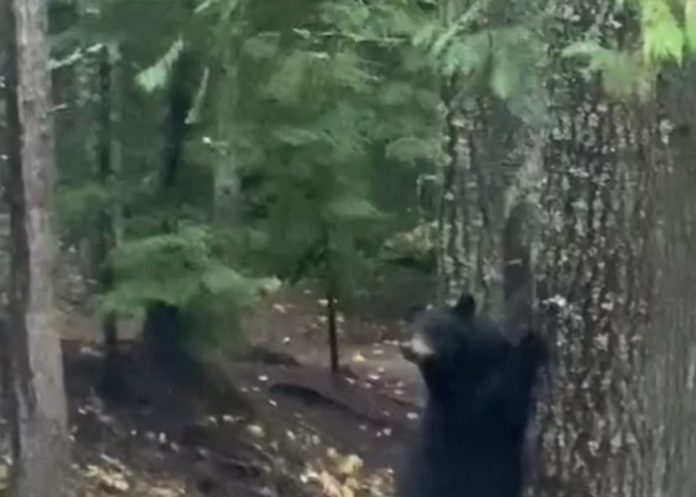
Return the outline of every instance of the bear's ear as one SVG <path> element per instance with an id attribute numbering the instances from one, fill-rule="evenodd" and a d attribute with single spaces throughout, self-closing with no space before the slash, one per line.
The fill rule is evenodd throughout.
<path id="1" fill-rule="evenodd" d="M 476 311 L 476 302 L 473 296 L 469 292 L 464 292 L 459 298 L 453 309 L 457 316 L 463 319 L 470 319 L 475 315 Z"/>

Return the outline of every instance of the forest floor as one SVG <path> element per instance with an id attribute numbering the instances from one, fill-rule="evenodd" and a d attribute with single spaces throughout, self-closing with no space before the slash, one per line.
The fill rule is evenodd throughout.
<path id="1" fill-rule="evenodd" d="M 397 323 L 373 323 L 357 320 L 342 320 L 342 359 L 345 374 L 334 378 L 328 371 L 321 301 L 308 293 L 281 294 L 265 303 L 245 324 L 246 333 L 253 343 L 253 352 L 232 359 L 221 354 L 210 360 L 213 380 L 204 385 L 175 381 L 150 363 L 134 336 L 123 344 L 124 372 L 129 394 L 127 401 L 103 402 L 95 393 L 95 380 L 99 377 L 101 358 L 95 324 L 75 315 L 66 317 L 63 336 L 71 426 L 74 443 L 75 495 L 123 495 L 143 497 L 203 496 L 258 497 L 391 495 L 393 470 L 402 462 L 405 445 L 415 433 L 423 399 L 418 370 L 401 358 L 395 341 L 399 336 Z"/>

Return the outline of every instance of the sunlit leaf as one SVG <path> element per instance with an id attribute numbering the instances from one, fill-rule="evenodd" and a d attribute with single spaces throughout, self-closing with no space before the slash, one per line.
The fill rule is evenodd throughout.
<path id="1" fill-rule="evenodd" d="M 681 63 L 685 41 L 685 36 L 674 15 L 668 2 L 664 0 L 646 0 L 641 3 L 641 22 L 643 41 L 643 54 L 646 61 L 656 61 L 671 60 Z"/>
<path id="2" fill-rule="evenodd" d="M 170 47 L 162 57 L 151 66 L 140 72 L 136 77 L 137 84 L 147 93 L 151 93 L 164 87 L 169 77 L 171 69 L 178 59 L 184 47 L 183 39 L 180 36 Z"/>
<path id="3" fill-rule="evenodd" d="M 378 216 L 379 212 L 367 199 L 358 197 L 345 197 L 343 198 L 336 199 L 329 204 L 329 211 L 338 218 L 350 220 L 370 219 Z"/>
<path id="4" fill-rule="evenodd" d="M 684 11 L 684 22 L 685 34 L 688 46 L 692 52 L 696 52 L 696 0 L 685 0 Z"/>

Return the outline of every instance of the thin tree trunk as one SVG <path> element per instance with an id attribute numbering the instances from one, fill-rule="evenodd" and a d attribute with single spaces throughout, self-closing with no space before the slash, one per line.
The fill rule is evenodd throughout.
<path id="1" fill-rule="evenodd" d="M 473 288 L 473 275 L 471 270 L 473 249 L 471 245 L 468 229 L 471 225 L 468 206 L 470 200 L 462 188 L 468 184 L 469 157 L 465 150 L 461 150 L 460 141 L 469 139 L 460 128 L 466 123 L 459 112 L 459 104 L 456 96 L 457 90 L 455 77 L 441 83 L 441 98 L 445 112 L 444 119 L 444 140 L 443 161 L 438 172 L 438 184 L 441 190 L 437 196 L 436 215 L 438 236 L 436 257 L 439 277 L 438 301 L 454 301 L 464 288 L 477 293 Z"/>
<path id="2" fill-rule="evenodd" d="M 533 283 L 533 271 L 531 257 L 531 245 L 528 234 L 529 217 L 527 204 L 521 203 L 512 210 L 505 226 L 502 245 L 503 259 L 503 282 L 504 314 L 506 329 L 518 332 L 530 329 L 532 325 L 534 284 Z"/>
<path id="3" fill-rule="evenodd" d="M 443 83 L 441 96 L 445 112 L 443 161 L 438 172 L 440 191 L 436 217 L 437 221 L 437 258 L 440 283 L 440 300 L 454 300 L 464 288 L 475 295 L 481 304 L 481 310 L 500 319 L 507 312 L 510 286 L 505 283 L 505 251 L 511 248 L 504 245 L 512 240 L 504 236 L 510 225 L 506 208 L 506 198 L 512 172 L 520 170 L 524 157 L 518 157 L 521 139 L 527 138 L 527 131 L 522 123 L 507 111 L 504 104 L 490 95 L 473 96 L 460 87 L 468 83 L 453 78 Z M 519 300 L 521 289 L 515 288 L 514 298 Z M 525 257 L 522 253 L 514 257 Z"/>
<path id="4" fill-rule="evenodd" d="M 68 458 L 67 414 L 60 341 L 55 329 L 55 310 L 53 282 L 55 239 L 52 229 L 52 194 L 55 171 L 53 134 L 50 106 L 51 79 L 48 66 L 47 17 L 47 3 L 40 0 L 16 0 L 5 2 L 10 28 L 8 121 L 10 125 L 10 189 L 12 248 L 12 289 L 10 299 L 10 339 L 15 407 L 14 445 L 15 453 L 14 482 L 16 495 L 23 497 L 61 496 L 64 472 Z"/>
<path id="5" fill-rule="evenodd" d="M 0 416 L 5 422 L 9 422 L 11 427 L 15 425 L 14 418 L 15 414 L 14 404 L 15 406 L 12 379 L 12 357 L 9 348 L 10 343 L 8 321 L 7 316 L 3 314 L 0 318 Z M 0 443 L 5 443 L 11 438 L 10 433 L 5 432 L 0 435 Z"/>
<path id="6" fill-rule="evenodd" d="M 193 54 L 185 50 L 176 62 L 170 80 L 168 99 L 168 113 L 165 125 L 165 142 L 163 162 L 161 172 L 160 194 L 162 202 L 172 205 L 177 203 L 180 170 L 182 166 L 184 147 L 189 129 L 186 119 L 193 100 L 194 90 L 191 83 L 193 72 Z M 184 356 L 184 325 L 179 308 L 163 302 L 154 302 L 147 307 L 144 328 L 144 335 L 153 357 L 164 359 Z M 162 221 L 163 232 L 171 231 L 175 220 L 168 217 Z"/>
<path id="7" fill-rule="evenodd" d="M 327 324 L 327 343 L 329 351 L 330 367 L 331 373 L 335 375 L 340 372 L 340 355 L 338 337 L 337 314 L 337 300 L 339 288 L 338 285 L 339 279 L 334 257 L 335 257 L 331 227 L 327 225 L 323 229 L 323 235 L 321 241 L 324 252 L 324 269 L 323 280 L 325 291 L 325 295 L 327 302 L 326 310 Z"/>
<path id="8" fill-rule="evenodd" d="M 119 120 L 118 83 L 118 71 L 117 67 L 119 55 L 117 46 L 112 44 L 103 47 L 99 56 L 99 90 L 100 100 L 98 150 L 98 179 L 102 187 L 110 196 L 100 215 L 95 251 L 101 293 L 112 291 L 114 283 L 114 271 L 110 255 L 114 248 L 120 243 L 120 208 L 113 194 L 118 173 L 121 168 L 120 144 L 116 134 Z M 101 388 L 103 394 L 113 397 L 121 397 L 125 392 L 119 365 L 117 316 L 115 312 L 108 312 L 103 316 L 102 325 L 105 349 L 105 358 Z"/>
<path id="9" fill-rule="evenodd" d="M 332 268 L 329 266 L 327 277 L 327 288 L 326 292 L 327 304 L 327 320 L 328 342 L 330 357 L 330 367 L 332 374 L 338 374 L 340 370 L 339 347 L 338 341 L 337 318 L 336 305 L 335 276 L 332 272 Z"/>
<path id="10" fill-rule="evenodd" d="M 241 219 L 240 214 L 240 188 L 237 167 L 238 162 L 232 150 L 224 150 L 223 155 L 215 171 L 214 184 L 213 218 L 216 224 L 224 229 L 233 230 L 238 226 Z M 235 67 L 225 64 L 220 69 L 215 102 L 218 109 L 216 126 L 217 136 L 224 137 L 236 132 L 234 127 L 229 124 L 234 121 L 236 109 L 238 92 L 237 72 Z"/>

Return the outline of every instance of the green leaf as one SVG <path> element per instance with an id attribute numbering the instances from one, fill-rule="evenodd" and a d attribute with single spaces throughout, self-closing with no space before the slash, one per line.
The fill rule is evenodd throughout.
<path id="1" fill-rule="evenodd" d="M 224 294 L 242 304 L 254 289 L 252 282 L 215 258 L 212 253 L 213 237 L 206 227 L 193 226 L 183 228 L 176 232 L 152 236 L 127 242 L 114 251 L 113 260 L 116 278 L 116 283 L 112 291 L 107 294 L 104 301 L 106 308 L 118 311 L 128 311 L 153 302 L 162 302 L 179 307 L 191 305 L 199 296 Z"/>
<path id="2" fill-rule="evenodd" d="M 493 60 L 490 77 L 490 83 L 493 93 L 500 98 L 504 100 L 510 97 L 515 90 L 516 86 L 520 79 L 520 68 L 514 59 L 504 50 L 496 50 Z"/>
<path id="3" fill-rule="evenodd" d="M 591 41 L 583 41 L 581 42 L 576 42 L 564 48 L 561 53 L 562 56 L 568 58 L 581 56 L 592 57 L 600 50 L 604 50 L 598 43 Z"/>
<path id="4" fill-rule="evenodd" d="M 435 39 L 431 46 L 431 55 L 438 58 L 451 42 L 454 40 L 460 29 L 460 27 L 456 24 L 454 24 L 441 34 Z"/>
<path id="5" fill-rule="evenodd" d="M 437 34 L 439 26 L 437 23 L 431 22 L 423 25 L 421 29 L 416 32 L 412 38 L 411 42 L 413 46 L 419 47 L 423 47 L 430 46 L 434 39 Z"/>
<path id="6" fill-rule="evenodd" d="M 428 140 L 412 136 L 407 137 L 402 137 L 388 144 L 385 152 L 386 156 L 405 163 L 412 163 L 419 160 L 426 159 L 434 157 L 438 150 L 438 141 Z"/>
<path id="7" fill-rule="evenodd" d="M 685 36 L 672 12 L 671 7 L 666 0 L 644 0 L 641 4 L 641 22 L 643 41 L 643 56 L 647 62 L 673 60 L 681 65 L 685 40 Z"/>
<path id="8" fill-rule="evenodd" d="M 251 298 L 253 289 L 248 280 L 232 269 L 220 263 L 212 263 L 209 267 L 201 276 L 201 283 L 208 292 L 214 294 L 232 294 L 237 296 L 241 299 Z"/>
<path id="9" fill-rule="evenodd" d="M 367 199 L 358 197 L 343 197 L 334 200 L 329 204 L 328 209 L 331 214 L 340 219 L 345 220 L 352 221 L 373 219 L 379 217 L 379 212 Z"/>
<path id="10" fill-rule="evenodd" d="M 649 98 L 652 91 L 655 75 L 653 66 L 644 62 L 639 54 L 607 49 L 592 41 L 587 41 L 572 44 L 563 51 L 562 55 L 566 57 L 580 57 L 588 60 L 588 70 L 599 72 L 603 78 L 603 84 L 608 93 L 619 96 L 635 95 L 642 99 Z"/>
<path id="11" fill-rule="evenodd" d="M 684 27 L 687 44 L 692 52 L 696 52 L 696 0 L 685 0 L 684 11 Z"/>
<path id="12" fill-rule="evenodd" d="M 356 91 L 366 91 L 369 87 L 369 83 L 371 79 L 370 73 L 363 67 L 364 62 L 355 51 L 350 51 L 346 50 L 333 55 L 331 62 L 331 70 L 332 82 L 339 87 Z"/>
<path id="13" fill-rule="evenodd" d="M 209 69 L 206 67 L 201 78 L 201 81 L 199 85 L 191 108 L 188 113 L 185 121 L 187 125 L 194 124 L 200 122 L 203 106 L 208 89 Z"/>
<path id="14" fill-rule="evenodd" d="M 171 69 L 178 59 L 184 47 L 183 39 L 180 36 L 170 47 L 162 57 L 151 66 L 140 72 L 136 77 L 136 82 L 146 93 L 151 93 L 165 86 L 170 74 Z"/>
<path id="15" fill-rule="evenodd" d="M 204 0 L 196 6 L 193 13 L 197 14 L 201 13 L 208 9 L 216 0 Z"/>
<path id="16" fill-rule="evenodd" d="M 243 55 L 247 56 L 255 60 L 261 60 L 270 59 L 276 55 L 278 51 L 279 34 L 274 32 L 263 32 L 244 41 L 241 49 Z"/>
<path id="17" fill-rule="evenodd" d="M 453 41 L 443 55 L 442 60 L 442 71 L 444 75 L 451 75 L 458 72 L 466 76 L 471 76 L 478 73 L 484 69 L 491 54 L 490 34 L 486 31 L 470 35 Z"/>
<path id="18" fill-rule="evenodd" d="M 84 51 L 78 48 L 69 55 L 61 59 L 56 60 L 52 58 L 49 62 L 49 69 L 54 70 L 72 65 L 83 59 L 85 55 Z"/>
<path id="19" fill-rule="evenodd" d="M 334 26 L 340 30 L 350 32 L 359 30 L 369 23 L 370 19 L 370 11 L 367 6 L 355 3 L 348 4 L 334 3 L 325 3 L 320 8 L 320 19 L 325 23 Z"/>
<path id="20" fill-rule="evenodd" d="M 272 130 L 272 136 L 278 140 L 288 145 L 295 146 L 304 146 L 321 140 L 322 138 L 321 134 L 309 129 L 289 126 L 285 125 L 281 125 Z"/>
<path id="21" fill-rule="evenodd" d="M 286 57 L 281 61 L 278 67 L 274 69 L 271 77 L 264 89 L 265 93 L 285 105 L 293 105 L 299 103 L 307 76 L 310 69 L 310 60 L 311 54 L 305 51 L 297 50 Z"/>
<path id="22" fill-rule="evenodd" d="M 402 105 L 408 100 L 413 98 L 413 92 L 414 88 L 412 84 L 401 81 L 396 81 L 394 82 L 386 82 L 381 88 L 378 95 L 380 102 L 385 105 Z"/>

